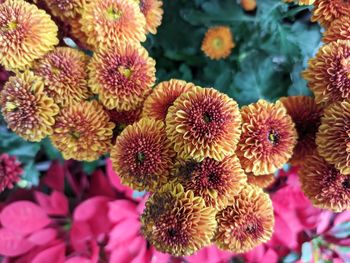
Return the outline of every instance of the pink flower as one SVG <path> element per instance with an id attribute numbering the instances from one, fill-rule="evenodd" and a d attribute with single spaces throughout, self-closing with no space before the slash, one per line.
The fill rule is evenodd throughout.
<path id="1" fill-rule="evenodd" d="M 1 192 L 6 188 L 13 188 L 13 184 L 19 181 L 20 179 L 20 175 L 21 175 L 23 171 L 20 166 L 20 162 L 17 162 L 16 157 L 10 156 L 5 153 L 0 155 L 0 192 Z"/>

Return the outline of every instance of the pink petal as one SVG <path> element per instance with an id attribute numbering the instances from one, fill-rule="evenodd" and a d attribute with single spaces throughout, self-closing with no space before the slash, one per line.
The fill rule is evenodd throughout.
<path id="1" fill-rule="evenodd" d="M 88 259 L 84 257 L 82 257 L 76 256 L 78 257 L 73 257 L 68 259 L 68 260 L 65 261 L 65 263 L 90 263 L 92 262 Z"/>
<path id="2" fill-rule="evenodd" d="M 43 229 L 36 232 L 32 234 L 27 238 L 28 240 L 29 241 L 36 245 L 44 245 L 55 239 L 57 235 L 57 231 L 55 229 L 51 228 L 46 228 L 48 229 Z"/>
<path id="3" fill-rule="evenodd" d="M 120 221 L 124 219 L 133 218 L 138 218 L 139 215 L 136 210 L 136 205 L 132 202 L 126 199 L 123 199 L 115 201 L 109 203 L 109 211 L 108 215 L 110 220 L 115 223 Z"/>
<path id="4" fill-rule="evenodd" d="M 96 214 L 101 205 L 104 205 L 110 201 L 110 199 L 106 197 L 102 196 L 97 196 L 99 197 L 94 197 L 87 200 L 83 202 L 75 209 L 73 217 L 75 221 L 86 221 L 94 217 Z"/>
<path id="5" fill-rule="evenodd" d="M 334 224 L 335 225 L 336 225 L 347 222 L 350 222 L 350 211 L 346 211 L 344 212 L 343 212 L 339 214 L 338 213 L 335 219 Z"/>
<path id="6" fill-rule="evenodd" d="M 105 176 L 101 170 L 96 170 L 92 175 L 91 185 L 94 187 L 90 187 L 90 193 L 89 191 L 90 196 L 102 196 L 115 197 L 115 192 L 111 186 L 110 182 L 109 182 L 107 177 Z"/>
<path id="7" fill-rule="evenodd" d="M 48 186 L 58 191 L 63 192 L 64 190 L 64 168 L 58 161 L 54 161 L 44 177 L 43 182 Z"/>
<path id="8" fill-rule="evenodd" d="M 278 261 L 278 256 L 276 252 L 272 249 L 268 249 L 266 253 L 264 255 L 261 261 L 259 262 L 264 263 L 277 263 Z"/>
<path id="9" fill-rule="evenodd" d="M 69 211 L 68 204 L 68 200 L 66 196 L 62 193 L 57 191 L 53 191 L 50 196 L 44 194 L 40 192 L 35 192 L 35 197 L 41 208 L 43 208 L 48 215 L 65 216 L 67 215 Z"/>
<path id="10" fill-rule="evenodd" d="M 43 228 L 48 225 L 51 221 L 48 217 L 44 210 L 37 205 L 31 202 L 27 201 L 19 201 L 9 205 L 3 209 L 0 215 L 0 221 L 3 226 L 16 232 L 23 234 L 29 234 Z"/>
<path id="11" fill-rule="evenodd" d="M 318 219 L 316 232 L 318 235 L 325 232 L 328 229 L 330 225 L 331 219 L 333 215 L 333 213 L 328 211 L 322 211 Z"/>
<path id="12" fill-rule="evenodd" d="M 65 249 L 66 251 L 65 245 L 66 244 L 62 243 L 61 244 L 51 247 L 41 252 L 33 259 L 32 263 L 48 263 L 46 262 L 55 263 L 64 263 L 65 261 Z"/>
<path id="13" fill-rule="evenodd" d="M 23 236 L 10 230 L 5 228 L 1 228 L 0 231 L 0 255 L 13 257 L 21 255 L 27 252 L 31 249 L 32 249 L 33 245 L 25 239 L 24 240 Z"/>
<path id="14" fill-rule="evenodd" d="M 137 220 L 124 220 L 116 225 L 109 234 L 109 241 L 107 247 L 106 245 L 106 249 L 111 250 L 118 246 L 123 246 L 130 245 L 129 242 L 130 240 L 135 238 L 138 236 L 140 229 L 140 222 Z"/>

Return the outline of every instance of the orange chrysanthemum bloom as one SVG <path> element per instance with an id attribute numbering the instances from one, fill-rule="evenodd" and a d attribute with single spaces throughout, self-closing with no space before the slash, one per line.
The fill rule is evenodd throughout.
<path id="1" fill-rule="evenodd" d="M 231 251 L 237 253 L 241 253 L 246 252 L 263 243 L 268 241 L 272 236 L 274 224 L 274 216 L 272 203 L 268 195 L 260 188 L 255 186 L 247 185 L 240 193 L 233 198 L 233 205 L 229 206 L 223 210 L 219 211 L 216 217 L 218 223 L 218 227 L 214 239 L 215 244 L 221 249 Z"/>
<path id="2" fill-rule="evenodd" d="M 158 192 L 153 194 L 146 203 L 146 207 L 142 215 L 142 231 L 148 241 L 155 246 L 158 251 L 171 254 L 175 256 L 182 256 L 189 255 L 210 244 L 212 238 L 217 225 L 215 219 L 216 210 L 205 206 L 204 200 L 200 197 L 196 197 L 192 191 L 185 191 L 183 187 L 179 184 L 167 184 Z"/>
<path id="3" fill-rule="evenodd" d="M 324 35 L 323 40 L 323 42 L 328 43 L 333 41 L 342 40 L 350 40 L 350 17 L 348 16 L 343 16 L 333 21 L 323 34 Z"/>
<path id="4" fill-rule="evenodd" d="M 332 42 L 320 48 L 316 57 L 309 60 L 308 67 L 303 73 L 303 77 L 308 81 L 308 86 L 314 92 L 316 104 L 328 104 L 345 99 L 350 99 L 350 81 L 349 77 L 350 71 L 350 40 L 337 40 L 339 41 Z"/>
<path id="5" fill-rule="evenodd" d="M 22 70 L 31 65 L 34 60 L 41 57 L 54 48 L 58 43 L 57 33 L 58 29 L 54 22 L 51 20 L 50 16 L 43 11 L 38 9 L 35 5 L 30 4 L 22 0 L 8 0 L 0 5 L 0 63 L 8 69 L 20 69 Z"/>
<path id="6" fill-rule="evenodd" d="M 317 134 L 316 139 L 317 148 L 319 153 L 325 160 L 331 164 L 335 165 L 336 168 L 341 171 L 342 174 L 350 174 L 350 100 L 335 103 L 325 109 L 324 114 L 321 121 L 321 125 Z"/>
<path id="7" fill-rule="evenodd" d="M 152 87 L 155 81 L 155 61 L 149 57 L 147 50 L 140 46 L 126 44 L 122 44 L 108 50 L 103 50 L 94 54 L 89 65 L 89 83 L 93 92 L 99 95 L 100 101 L 109 109 L 115 109 L 119 111 L 129 111 L 141 107 L 145 99 L 152 91 Z"/>
<path id="8" fill-rule="evenodd" d="M 293 2 L 299 5 L 310 5 L 314 4 L 315 0 L 284 0 L 284 2 L 291 3 Z"/>
<path id="9" fill-rule="evenodd" d="M 257 3 L 256 5 L 256 0 L 240 0 L 240 3 L 242 7 L 245 11 L 252 11 L 256 9 Z"/>
<path id="10" fill-rule="evenodd" d="M 242 133 L 237 150 L 237 154 L 241 161 L 242 167 L 247 173 L 251 172 L 256 175 L 264 175 L 273 173 L 287 162 L 293 154 L 293 150 L 297 140 L 297 135 L 294 124 L 282 103 L 278 101 L 274 104 L 260 99 L 257 103 L 242 107 L 241 112 L 243 120 Z"/>
<path id="11" fill-rule="evenodd" d="M 230 156 L 234 154 L 241 132 L 241 117 L 237 103 L 226 95 L 221 93 L 214 89 L 210 88 L 193 87 L 190 91 L 184 93 L 176 99 L 173 105 L 169 109 L 166 118 L 166 128 L 167 134 L 174 145 L 174 149 L 183 160 L 192 159 L 196 161 L 201 161 L 205 158 L 209 157 L 219 161 L 223 160 L 225 156 Z"/>
<path id="12" fill-rule="evenodd" d="M 275 178 L 274 174 L 262 175 L 256 176 L 252 173 L 248 173 L 250 174 L 247 174 L 247 181 L 249 184 L 257 186 L 261 188 L 266 188 L 270 186 L 275 180 Z"/>
<path id="13" fill-rule="evenodd" d="M 311 21 L 315 22 L 319 22 L 322 26 L 327 27 L 335 20 L 341 17 L 341 16 L 345 16 L 349 15 L 350 11 L 350 2 L 342 0 L 315 0 L 314 5 L 313 15 L 311 19 Z"/>
<path id="14" fill-rule="evenodd" d="M 146 40 L 146 30 L 145 32 L 146 21 L 144 16 L 141 12 L 139 7 L 136 1 L 124 0 L 95 0 L 86 6 L 83 12 L 81 21 L 82 29 L 88 37 L 88 44 L 89 44 L 97 48 L 109 48 L 113 47 L 121 42 L 131 42 L 138 43 Z"/>
<path id="15" fill-rule="evenodd" d="M 185 191 L 189 190 L 193 191 L 196 196 L 200 196 L 205 200 L 206 205 L 220 210 L 226 207 L 229 203 L 229 198 L 239 193 L 246 183 L 247 181 L 247 177 L 242 169 L 237 156 L 225 157 L 222 161 L 215 161 L 214 159 L 206 158 L 201 162 L 199 163 L 192 161 L 185 161 L 179 160 L 176 164 L 174 174 L 175 181 L 179 183 L 184 187 Z"/>
<path id="16" fill-rule="evenodd" d="M 5 85 L 0 94 L 0 105 L 2 109 L 2 114 L 10 129 L 23 138 L 29 141 L 37 142 L 41 140 L 52 133 L 52 125 L 55 123 L 54 116 L 58 114 L 59 108 L 54 102 L 52 98 L 48 97 L 44 90 L 44 83 L 42 79 L 36 76 L 32 72 L 26 71 L 14 77 L 10 77 L 9 81 Z"/>
<path id="17" fill-rule="evenodd" d="M 211 28 L 207 31 L 203 40 L 201 48 L 204 53 L 210 58 L 215 60 L 222 59 L 228 57 L 231 53 L 231 51 L 235 46 L 230 28 L 225 26 L 219 26 Z"/>
<path id="18" fill-rule="evenodd" d="M 55 102 L 60 105 L 65 106 L 85 100 L 90 97 L 92 93 L 89 90 L 87 82 L 87 65 L 90 58 L 82 52 L 72 48 L 66 47 L 59 47 L 47 54 L 41 59 L 35 62 L 33 69 L 35 74 L 42 77 L 44 79 L 46 87 L 46 91 L 50 97 L 54 98 Z"/>
<path id="19" fill-rule="evenodd" d="M 160 0 L 135 0 L 140 3 L 139 4 L 141 12 L 142 12 L 145 17 L 146 21 L 146 32 L 149 32 L 156 35 L 158 26 L 160 26 L 162 21 L 163 10 L 162 8 L 163 2 Z"/>
<path id="20" fill-rule="evenodd" d="M 192 83 L 188 83 L 182 80 L 172 79 L 169 81 L 165 81 L 160 83 L 154 88 L 152 93 L 148 96 L 144 103 L 144 106 L 142 114 L 143 117 L 149 117 L 165 121 L 166 117 L 169 107 L 173 105 L 174 101 L 182 94 L 192 89 L 195 85 Z"/>
<path id="21" fill-rule="evenodd" d="M 57 116 L 54 128 L 54 132 L 51 138 L 53 145 L 61 151 L 65 159 L 73 159 L 81 161 L 92 161 L 96 160 L 110 149 L 112 143 L 110 143 L 113 133 L 114 124 L 110 122 L 108 114 L 104 110 L 103 106 L 96 101 L 85 101 L 79 103 L 73 104 L 61 109 L 61 113 Z"/>
<path id="22" fill-rule="evenodd" d="M 321 122 L 321 118 L 323 111 L 321 107 L 315 103 L 314 99 L 310 97 L 306 96 L 291 96 L 289 97 L 285 97 L 280 99 L 295 124 L 298 136 L 298 141 L 296 146 L 295 146 L 293 155 L 290 161 L 292 165 L 301 165 L 305 159 L 306 156 L 314 153 L 316 149 L 316 142 L 315 144 L 316 133 Z"/>
<path id="23" fill-rule="evenodd" d="M 122 179 L 122 183 L 127 185 L 136 190 L 142 191 L 145 190 L 153 192 L 160 186 L 164 184 L 168 181 L 169 175 L 173 165 L 173 158 L 175 154 L 167 137 L 165 131 L 164 122 L 148 118 L 143 118 L 139 121 L 126 127 L 117 139 L 116 143 L 111 152 L 111 159 L 113 164 L 113 168 Z"/>
<path id="24" fill-rule="evenodd" d="M 329 164 L 321 157 L 317 155 L 313 155 L 308 157 L 301 169 L 299 175 L 301 183 L 301 187 L 306 196 L 310 199 L 314 206 L 324 209 L 329 209 L 335 212 L 339 212 L 350 209 L 350 176 L 342 174 L 333 165 Z"/>
<path id="25" fill-rule="evenodd" d="M 77 15 L 81 14 L 82 10 L 89 0 L 88 1 L 84 0 L 44 0 L 47 6 L 50 10 L 53 15 L 58 17 L 64 21 L 67 19 L 72 19 L 76 17 Z"/>

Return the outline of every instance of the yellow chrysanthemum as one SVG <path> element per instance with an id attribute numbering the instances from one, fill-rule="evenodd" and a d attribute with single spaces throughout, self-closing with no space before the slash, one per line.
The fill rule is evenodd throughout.
<path id="1" fill-rule="evenodd" d="M 31 65 L 34 60 L 41 57 L 54 48 L 58 43 L 57 33 L 58 29 L 56 25 L 45 11 L 39 9 L 34 5 L 28 3 L 22 0 L 8 0 L 1 4 L 0 5 L 0 63 L 8 69 L 20 69 L 22 70 Z"/>
<path id="2" fill-rule="evenodd" d="M 9 81 L 5 85 L 0 94 L 0 104 L 4 118 L 8 125 L 8 127 L 20 136 L 29 141 L 39 141 L 53 133 L 52 127 L 55 122 L 54 116 L 59 113 L 59 107 L 55 104 L 53 99 L 47 96 L 44 90 L 44 83 L 42 79 L 36 76 L 32 72 L 27 71 L 14 77 L 10 77 Z"/>
<path id="3" fill-rule="evenodd" d="M 260 99 L 257 103 L 242 107 L 241 112 L 243 121 L 241 138 L 236 152 L 241 161 L 242 167 L 247 173 L 251 172 L 256 175 L 264 175 L 273 173 L 284 165 L 291 157 L 297 141 L 297 135 L 295 125 L 292 120 L 283 104 L 279 101 L 274 104 Z"/>
<path id="4" fill-rule="evenodd" d="M 248 173 L 250 174 L 247 174 L 247 181 L 249 184 L 257 186 L 261 188 L 266 188 L 270 186 L 275 180 L 275 178 L 274 174 L 262 175 L 256 176 L 252 173 Z"/>
<path id="5" fill-rule="evenodd" d="M 231 51 L 235 46 L 230 28 L 226 26 L 219 26 L 211 28 L 207 31 L 203 40 L 201 48 L 204 53 L 210 58 L 215 60 L 222 59 L 228 57 L 231 53 Z"/>
<path id="6" fill-rule="evenodd" d="M 342 0 L 315 0 L 314 3 L 313 15 L 312 16 L 311 21 L 315 22 L 319 22 L 322 26 L 327 27 L 335 20 L 341 17 L 342 16 L 348 16 L 350 12 L 350 2 Z"/>
<path id="7" fill-rule="evenodd" d="M 348 16 L 341 16 L 340 18 L 333 21 L 323 34 L 324 36 L 322 40 L 326 43 L 339 40 L 350 40 L 350 17 Z"/>
<path id="8" fill-rule="evenodd" d="M 95 53 L 89 65 L 89 83 L 93 92 L 99 95 L 100 101 L 109 109 L 115 109 L 119 111 L 129 111 L 140 107 L 146 98 L 152 91 L 152 87 L 155 81 L 155 61 L 149 57 L 147 50 L 143 47 L 129 44 L 120 44 L 111 49 L 105 50 Z"/>
<path id="9" fill-rule="evenodd" d="M 144 16 L 145 16 L 146 22 L 146 28 L 145 26 L 146 31 L 155 34 L 157 33 L 157 29 L 161 24 L 162 19 L 163 11 L 162 7 L 163 3 L 161 0 L 136 0 L 139 4 L 140 9 Z"/>
<path id="10" fill-rule="evenodd" d="M 218 227 L 214 239 L 215 244 L 221 249 L 237 253 L 244 253 L 263 243 L 268 241 L 272 236 L 274 225 L 274 216 L 272 204 L 268 194 L 264 193 L 262 189 L 255 186 L 247 185 L 239 194 L 233 197 L 234 204 L 218 212 L 216 219 L 218 223 Z"/>
<path id="11" fill-rule="evenodd" d="M 158 192 L 153 194 L 146 203 L 146 207 L 142 215 L 142 231 L 148 241 L 155 246 L 157 250 L 165 253 L 169 253 L 175 256 L 182 256 L 189 255 L 210 244 L 212 238 L 217 225 L 215 219 L 216 210 L 205 206 L 204 200 L 200 197 L 196 197 L 192 191 L 184 191 L 183 187 L 179 184 L 167 184 Z"/>
<path id="12" fill-rule="evenodd" d="M 77 15 L 81 14 L 82 10 L 89 0 L 44 0 L 47 6 L 50 10 L 53 15 L 58 17 L 64 21 L 67 19 L 72 19 L 76 17 Z"/>
<path id="13" fill-rule="evenodd" d="M 66 47 L 59 47 L 47 54 L 41 59 L 35 62 L 33 69 L 35 74 L 42 77 L 44 79 L 46 87 L 46 91 L 50 97 L 54 98 L 55 102 L 60 105 L 64 106 L 85 100 L 91 96 L 91 93 L 88 87 L 87 80 L 87 65 L 90 58 L 82 52 L 72 48 Z"/>
<path id="14" fill-rule="evenodd" d="M 131 43 L 130 42 L 138 43 L 146 40 L 146 30 L 145 32 L 146 21 L 136 1 L 124 0 L 95 0 L 86 6 L 83 12 L 81 21 L 82 29 L 88 37 L 88 43 L 96 48 L 109 48 L 113 47 L 121 42 Z"/>
<path id="15" fill-rule="evenodd" d="M 108 115 L 104 110 L 103 106 L 94 100 L 90 102 L 87 101 L 70 105 L 64 108 L 62 108 L 60 113 L 56 118 L 56 122 L 54 126 L 54 132 L 51 138 L 53 145 L 61 151 L 65 159 L 73 159 L 81 161 L 93 161 L 98 159 L 102 155 L 108 152 L 111 146 L 111 140 L 113 133 L 114 124 L 110 120 Z"/>
<path id="16" fill-rule="evenodd" d="M 193 159 L 197 161 L 201 161 L 205 158 L 209 157 L 219 161 L 223 160 L 225 156 L 230 156 L 234 154 L 241 132 L 241 118 L 238 105 L 234 100 L 212 88 L 206 88 L 194 87 L 189 91 L 184 93 L 176 99 L 173 105 L 169 109 L 166 118 L 166 128 L 167 134 L 180 158 L 185 159 Z"/>
<path id="17" fill-rule="evenodd" d="M 182 80 L 172 79 L 169 81 L 165 81 L 160 83 L 154 88 L 152 93 L 148 96 L 144 103 L 144 107 L 143 109 L 142 116 L 147 117 L 155 118 L 156 119 L 165 121 L 165 120 L 169 107 L 173 105 L 174 101 L 182 94 L 192 89 L 195 85 L 192 83 L 188 83 Z"/>

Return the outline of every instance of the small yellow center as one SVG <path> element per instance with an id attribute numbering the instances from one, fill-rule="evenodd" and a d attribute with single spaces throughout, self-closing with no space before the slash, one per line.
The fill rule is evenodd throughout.
<path id="1" fill-rule="evenodd" d="M 51 72 L 55 75 L 59 75 L 60 73 L 60 69 L 54 66 L 51 67 Z"/>
<path id="2" fill-rule="evenodd" d="M 18 25 L 16 21 L 11 21 L 7 24 L 8 30 L 13 30 L 17 29 Z"/>
<path id="3" fill-rule="evenodd" d="M 125 77 L 129 79 L 132 75 L 132 73 L 133 73 L 131 69 L 123 66 L 119 66 L 118 69 L 119 72 Z"/>
<path id="4" fill-rule="evenodd" d="M 70 133 L 73 138 L 75 139 L 79 139 L 81 135 L 79 132 L 75 131 L 71 131 Z"/>
<path id="5" fill-rule="evenodd" d="M 216 49 L 220 49 L 222 48 L 224 43 L 222 39 L 223 38 L 217 37 L 213 39 L 213 47 Z"/>
<path id="6" fill-rule="evenodd" d="M 112 20 L 113 21 L 118 20 L 121 16 L 122 15 L 121 11 L 117 10 L 116 11 L 113 7 L 109 7 L 107 10 L 107 12 L 106 16 L 108 20 Z"/>
<path id="7" fill-rule="evenodd" d="M 6 110 L 11 112 L 12 111 L 16 110 L 18 106 L 13 102 L 7 102 L 5 106 Z"/>

